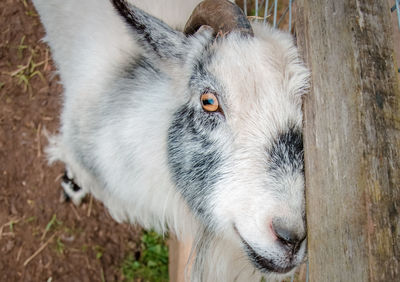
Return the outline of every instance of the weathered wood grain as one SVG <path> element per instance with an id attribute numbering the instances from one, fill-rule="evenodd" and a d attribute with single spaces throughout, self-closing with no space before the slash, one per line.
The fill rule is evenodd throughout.
<path id="1" fill-rule="evenodd" d="M 367 0 L 298 0 L 296 11 L 296 21 L 298 44 L 312 72 L 312 84 L 310 94 L 304 98 L 305 163 L 310 277 L 311 281 L 399 281 L 400 273 L 400 92 L 391 36 L 390 11 L 387 1 Z"/>

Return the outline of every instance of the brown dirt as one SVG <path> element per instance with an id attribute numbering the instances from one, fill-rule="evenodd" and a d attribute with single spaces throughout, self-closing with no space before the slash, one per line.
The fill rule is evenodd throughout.
<path id="1" fill-rule="evenodd" d="M 138 250 L 140 229 L 135 227 L 119 224 L 112 220 L 101 204 L 94 200 L 91 206 L 89 198 L 78 208 L 69 203 L 60 203 L 60 174 L 64 171 L 61 164 L 48 167 L 43 150 L 47 143 L 44 131 L 54 132 L 58 129 L 62 87 L 59 84 L 50 56 L 48 47 L 39 40 L 45 35 L 38 17 L 30 1 L 18 0 L 1 0 L 0 5 L 0 232 L 0 281 L 117 281 L 123 279 L 120 268 L 124 257 Z M 10 75 L 31 61 L 41 65 L 23 70 L 26 76 L 33 75 L 26 87 L 23 82 L 18 84 L 20 75 Z M 43 246 L 45 248 L 24 267 L 24 262 Z M 45 230 L 54 214 L 57 220 L 46 233 Z M 43 80 L 38 73 L 34 74 L 37 69 L 43 76 Z"/>

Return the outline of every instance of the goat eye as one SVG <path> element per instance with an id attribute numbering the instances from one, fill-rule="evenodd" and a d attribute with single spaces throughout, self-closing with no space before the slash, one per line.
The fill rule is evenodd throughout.
<path id="1" fill-rule="evenodd" d="M 203 109 L 208 112 L 214 112 L 218 110 L 219 109 L 219 105 L 217 97 L 212 93 L 205 93 L 201 95 L 201 101 Z"/>

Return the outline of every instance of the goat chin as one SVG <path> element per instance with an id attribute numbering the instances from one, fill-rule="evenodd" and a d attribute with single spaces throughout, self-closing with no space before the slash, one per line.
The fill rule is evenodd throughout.
<path id="1" fill-rule="evenodd" d="M 45 41 L 49 44 L 64 87 L 64 97 L 60 133 L 50 137 L 47 152 L 50 163 L 60 161 L 65 164 L 68 178 L 81 188 L 78 193 L 68 193 L 76 205 L 88 192 L 105 204 L 115 221 L 141 224 L 144 228 L 152 228 L 159 232 L 174 232 L 181 241 L 193 240 L 193 263 L 189 280 L 197 281 L 258 281 L 263 277 L 273 280 L 282 278 L 292 273 L 305 257 L 305 216 L 301 97 L 308 89 L 309 74 L 299 57 L 291 35 L 253 22 L 254 37 L 244 36 L 237 32 L 215 38 L 209 28 L 201 29 L 192 36 L 187 37 L 180 31 L 199 0 L 151 1 L 147 0 L 129 1 L 142 10 L 129 5 L 123 7 L 125 14 L 119 14 L 109 0 L 33 0 L 46 30 Z M 211 93 L 219 102 L 219 110 L 215 112 L 205 111 L 200 102 L 200 94 Z"/>

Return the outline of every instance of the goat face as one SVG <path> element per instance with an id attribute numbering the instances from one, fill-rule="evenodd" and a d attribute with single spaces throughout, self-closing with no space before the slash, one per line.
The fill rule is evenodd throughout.
<path id="1" fill-rule="evenodd" d="M 168 134 L 168 163 L 173 182 L 193 213 L 198 217 L 207 230 L 232 242 L 244 250 L 256 268 L 265 273 L 286 273 L 302 262 L 305 255 L 305 239 L 306 235 L 304 193 L 301 97 L 307 86 L 308 73 L 300 61 L 290 36 L 263 26 L 254 25 L 254 38 L 235 31 L 215 39 L 209 29 L 201 29 L 193 36 L 187 37 L 132 6 L 114 0 L 115 7 L 130 25 L 149 56 L 169 78 L 174 89 L 177 106 L 172 116 Z"/>
<path id="2" fill-rule="evenodd" d="M 297 78 L 297 65 L 287 64 L 289 59 L 283 52 L 284 46 L 275 46 L 270 42 L 266 44 L 260 40 L 244 38 L 233 33 L 222 39 L 217 40 L 204 49 L 198 60 L 194 62 L 191 76 L 189 80 L 188 101 L 175 113 L 173 122 L 169 130 L 169 160 L 172 174 L 179 190 L 191 208 L 203 221 L 207 226 L 216 232 L 226 234 L 242 242 L 243 246 L 256 266 L 263 271 L 287 272 L 302 261 L 305 251 L 303 151 L 301 129 L 301 103 L 298 89 L 289 89 Z M 212 112 L 205 110 L 200 97 L 205 93 L 211 93 L 219 109 Z"/>

